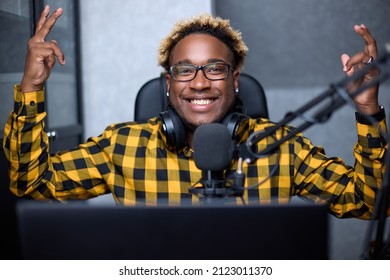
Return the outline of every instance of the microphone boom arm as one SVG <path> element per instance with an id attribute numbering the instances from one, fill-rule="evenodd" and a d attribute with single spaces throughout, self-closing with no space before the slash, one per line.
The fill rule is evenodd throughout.
<path id="1" fill-rule="evenodd" d="M 330 84 L 330 88 L 295 111 L 287 113 L 284 118 L 273 126 L 263 131 L 254 133 L 250 136 L 245 144 L 252 155 L 257 154 L 252 151 L 255 144 L 267 137 L 272 135 L 278 130 L 297 118 L 301 118 L 304 122 L 299 126 L 296 127 L 285 135 L 271 144 L 265 149 L 259 152 L 257 158 L 271 153 L 283 143 L 303 131 L 312 126 L 313 124 L 326 122 L 331 117 L 332 113 L 343 106 L 347 103 L 351 103 L 352 99 L 370 87 L 375 86 L 390 78 L 390 74 L 388 69 L 385 69 L 386 66 L 390 69 L 390 65 L 385 64 L 390 64 L 389 54 L 387 54 L 382 57 L 365 66 L 350 77 L 346 77 L 334 84 Z M 381 70 L 379 75 L 366 84 L 361 86 L 351 93 L 347 94 L 347 89 L 348 85 L 358 79 L 363 77 L 367 71 L 375 67 Z M 318 106 L 322 106 L 312 116 L 308 116 L 305 114 L 308 110 L 312 110 Z M 245 158 L 244 160 L 248 162 L 253 162 L 254 158 Z M 328 104 L 323 104 L 324 101 L 330 101 Z"/>

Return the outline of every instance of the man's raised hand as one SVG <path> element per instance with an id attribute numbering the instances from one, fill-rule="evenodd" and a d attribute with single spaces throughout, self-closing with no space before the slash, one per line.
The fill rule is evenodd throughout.
<path id="1" fill-rule="evenodd" d="M 355 32 L 360 35 L 364 42 L 364 50 L 350 57 L 349 55 L 345 54 L 341 54 L 341 60 L 343 67 L 344 72 L 349 76 L 352 76 L 355 72 L 363 67 L 368 63 L 374 59 L 377 59 L 378 55 L 378 52 L 375 38 L 371 34 L 365 25 L 361 24 L 362 25 L 355 25 L 354 28 Z M 379 109 L 378 100 L 378 86 L 374 86 L 366 90 L 354 98 L 355 103 L 359 111 L 366 114 L 372 114 L 376 113 Z M 352 92 L 357 88 L 370 81 L 378 75 L 378 69 L 374 68 L 365 74 L 363 78 L 355 82 L 356 83 L 349 87 Z"/>
<path id="2" fill-rule="evenodd" d="M 29 40 L 25 64 L 24 73 L 20 87 L 22 92 L 28 92 L 41 90 L 45 81 L 49 78 L 51 71 L 57 59 L 61 65 L 65 65 L 65 59 L 63 53 L 54 39 L 49 42 L 45 41 L 46 37 L 50 32 L 57 20 L 63 14 L 63 8 L 56 9 L 49 17 L 50 7 L 46 6 L 40 16 L 34 36 Z"/>

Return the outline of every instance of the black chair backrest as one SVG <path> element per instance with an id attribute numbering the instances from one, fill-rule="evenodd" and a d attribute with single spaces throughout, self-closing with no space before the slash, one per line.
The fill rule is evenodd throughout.
<path id="1" fill-rule="evenodd" d="M 166 84 L 164 75 L 159 76 L 161 77 L 154 78 L 145 83 L 138 92 L 135 103 L 134 121 L 139 122 L 145 122 L 150 118 L 158 116 L 159 113 L 167 109 L 168 102 L 168 98 L 166 95 Z M 238 96 L 242 101 L 245 114 L 253 118 L 268 118 L 268 108 L 265 93 L 263 88 L 259 82 L 255 78 L 250 75 L 242 72 L 239 77 L 239 92 Z"/>

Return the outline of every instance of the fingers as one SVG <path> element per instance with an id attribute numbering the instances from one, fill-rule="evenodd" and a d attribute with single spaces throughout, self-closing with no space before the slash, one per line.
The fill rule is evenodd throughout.
<path id="1" fill-rule="evenodd" d="M 360 25 L 355 25 L 354 28 L 355 32 L 361 36 L 364 42 L 364 50 L 351 56 L 344 54 L 341 55 L 341 62 L 343 66 L 343 70 L 349 78 L 356 72 L 360 70 L 367 64 L 369 63 L 371 57 L 375 60 L 378 56 L 378 52 L 375 39 L 364 24 Z M 363 91 L 358 95 L 354 95 L 354 101 L 359 111 L 368 114 L 376 113 L 378 109 L 378 88 L 376 85 L 375 87 L 371 87 Z M 375 78 L 379 73 L 377 67 L 371 67 L 366 70 L 363 76 L 357 77 L 347 85 L 348 92 L 355 93 L 358 88 Z"/>
<path id="2" fill-rule="evenodd" d="M 40 45 L 36 43 L 45 43 L 45 39 L 47 35 L 48 35 L 55 24 L 57 20 L 63 13 L 63 8 L 56 9 L 49 17 L 50 9 L 49 5 L 46 5 L 44 9 L 41 14 L 40 18 L 38 21 L 35 35 L 30 39 L 29 44 L 29 49 L 34 48 L 38 46 L 45 48 L 51 48 L 54 54 L 58 60 L 61 65 L 65 65 L 65 61 L 64 54 L 58 46 L 57 41 L 53 40 L 46 44 Z M 55 65 L 50 62 L 49 65 Z M 52 61 L 51 59 L 49 60 L 45 59 L 48 61 Z"/>
<path id="3" fill-rule="evenodd" d="M 378 56 L 378 52 L 377 48 L 376 41 L 373 37 L 370 32 L 364 24 L 360 24 L 362 25 L 355 25 L 354 28 L 355 32 L 362 36 L 360 37 L 364 40 L 365 46 L 365 51 L 368 55 L 373 57 L 375 60 Z"/>
<path id="4" fill-rule="evenodd" d="M 43 11 L 39 20 L 37 24 L 36 32 L 33 38 L 31 38 L 35 41 L 39 41 L 43 42 L 55 24 L 58 18 L 62 15 L 64 9 L 60 8 L 59 8 L 53 12 L 51 16 L 48 17 L 50 11 L 50 7 L 46 6 Z"/>
<path id="5" fill-rule="evenodd" d="M 353 67 L 355 66 L 359 68 L 360 68 L 365 65 L 366 65 L 369 60 L 371 56 L 364 52 L 360 52 L 351 57 L 345 54 L 342 55 L 342 62 L 344 67 L 343 70 L 345 72 L 348 74 L 352 74 L 353 72 Z"/>
<path id="6" fill-rule="evenodd" d="M 64 54 L 60 48 L 55 40 L 53 40 L 49 42 L 29 42 L 29 49 L 32 54 L 35 54 L 32 56 L 37 57 L 38 60 L 42 60 L 47 59 L 47 56 L 52 55 L 56 57 L 61 65 L 65 65 L 65 58 Z"/>
<path id="7" fill-rule="evenodd" d="M 45 23 L 50 10 L 49 4 L 48 6 L 47 4 L 42 12 L 40 17 L 37 23 L 37 26 L 35 32 L 36 33 L 41 29 L 44 23 Z"/>
<path id="8" fill-rule="evenodd" d="M 350 58 L 350 56 L 346 54 L 342 54 L 341 57 L 341 62 L 343 67 L 343 71 L 349 76 L 351 76 L 352 75 L 354 71 L 353 72 L 353 68 L 347 66 L 347 64 Z"/>
<path id="9" fill-rule="evenodd" d="M 42 12 L 37 24 L 36 33 L 28 42 L 28 50 L 26 56 L 23 78 L 22 77 L 21 88 L 22 92 L 36 91 L 42 89 L 44 82 L 49 78 L 51 71 L 57 60 L 63 65 L 65 64 L 65 58 L 63 53 L 55 40 L 45 41 L 46 37 L 50 32 L 57 20 L 62 15 L 63 11 L 62 8 L 56 9 L 50 16 L 50 7 L 46 6 Z"/>
<path id="10" fill-rule="evenodd" d="M 53 51 L 55 56 L 56 56 L 58 60 L 61 65 L 65 65 L 65 58 L 64 54 L 60 48 L 59 47 L 57 43 L 57 41 L 53 40 L 51 41 L 50 42 L 50 47 Z"/>
<path id="11" fill-rule="evenodd" d="M 365 65 L 370 59 L 372 56 L 375 60 L 378 56 L 378 52 L 375 39 L 364 24 L 359 25 L 355 25 L 354 28 L 355 32 L 361 36 L 364 42 L 364 52 L 358 53 L 351 57 L 346 54 L 341 55 L 341 60 L 343 67 L 343 71 L 349 76 L 353 74 L 355 68 L 357 67 L 358 69 Z"/>

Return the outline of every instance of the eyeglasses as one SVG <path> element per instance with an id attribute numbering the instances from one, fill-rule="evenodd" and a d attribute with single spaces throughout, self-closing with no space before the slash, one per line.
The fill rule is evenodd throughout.
<path id="1" fill-rule="evenodd" d="M 214 62 L 216 63 L 211 63 L 200 66 L 190 65 L 192 64 L 175 65 L 170 67 L 169 72 L 172 76 L 174 80 L 183 82 L 187 82 L 192 80 L 196 77 L 198 70 L 202 70 L 206 78 L 213 81 L 226 79 L 229 73 L 230 65 L 222 62 Z"/>

